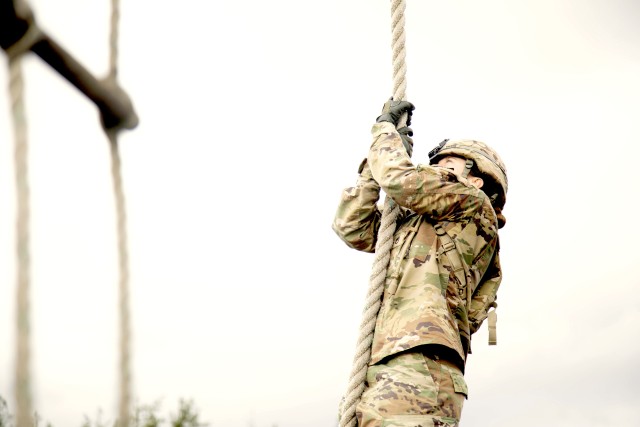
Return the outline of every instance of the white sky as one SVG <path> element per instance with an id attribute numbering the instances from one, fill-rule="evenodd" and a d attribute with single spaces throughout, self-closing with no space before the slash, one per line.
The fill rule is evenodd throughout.
<path id="1" fill-rule="evenodd" d="M 136 2 L 122 1 L 120 77 L 140 116 L 140 127 L 121 136 L 130 228 L 135 396 L 142 404 L 162 399 L 164 411 L 174 410 L 180 397 L 191 398 L 212 426 L 294 427 L 335 425 L 338 401 L 346 388 L 373 256 L 347 249 L 329 228 L 342 188 L 355 183 L 357 165 L 368 151 L 370 127 L 392 89 L 389 2 L 368 0 L 282 1 Z M 476 335 L 467 370 L 470 393 L 461 426 L 637 426 L 640 410 L 638 266 L 640 262 L 638 215 L 640 140 L 640 7 L 634 0 L 412 1 L 407 4 L 408 99 L 414 102 L 415 159 L 423 159 L 442 138 L 476 138 L 496 147 L 508 165 L 510 189 L 502 238 L 503 284 L 499 294 L 498 347 L 488 347 L 485 327 Z M 99 407 L 110 420 L 116 413 L 117 326 L 115 228 L 107 146 L 93 105 L 38 58 L 30 55 L 24 62 L 32 192 L 34 396 L 39 413 L 57 427 L 80 425 L 84 414 L 94 417 Z M 0 69 L 4 103 L 0 103 L 0 343 L 0 392 L 12 403 L 15 276 L 13 159 L 5 56 Z M 109 2 L 31 1 L 40 25 L 97 76 L 107 73 Z"/>

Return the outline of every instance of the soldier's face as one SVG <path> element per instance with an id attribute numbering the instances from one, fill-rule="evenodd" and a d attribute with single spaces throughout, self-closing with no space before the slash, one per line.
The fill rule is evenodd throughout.
<path id="1" fill-rule="evenodd" d="M 438 161 L 437 165 L 444 168 L 452 170 L 455 174 L 460 176 L 463 172 L 465 168 L 466 164 L 466 160 L 464 158 L 456 156 L 445 156 Z"/>

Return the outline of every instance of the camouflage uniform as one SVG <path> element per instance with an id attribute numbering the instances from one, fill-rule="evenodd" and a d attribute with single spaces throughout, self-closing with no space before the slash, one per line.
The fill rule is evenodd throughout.
<path id="1" fill-rule="evenodd" d="M 498 254 L 498 222 L 496 214 L 487 195 L 448 169 L 412 163 L 393 124 L 381 121 L 372 127 L 373 143 L 355 187 L 345 189 L 333 223 L 333 229 L 348 246 L 366 252 L 374 252 L 381 213 L 377 207 L 381 187 L 401 208 L 388 267 L 382 304 L 377 320 L 365 390 L 357 410 L 360 426 L 423 426 L 456 425 L 467 393 L 463 375 L 466 357 L 470 350 L 470 338 L 487 316 L 488 310 L 494 303 L 501 276 Z M 436 234 L 438 230 L 445 230 L 455 244 L 454 256 L 459 256 L 464 266 L 463 283 L 454 271 L 450 256 L 443 253 L 443 239 Z"/>

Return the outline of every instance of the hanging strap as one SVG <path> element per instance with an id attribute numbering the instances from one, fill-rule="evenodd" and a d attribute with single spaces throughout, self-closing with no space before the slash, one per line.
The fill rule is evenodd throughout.
<path id="1" fill-rule="evenodd" d="M 465 163 L 465 167 L 461 175 L 462 175 L 463 178 L 468 178 L 468 176 L 472 169 L 474 165 L 474 161 L 470 159 L 466 159 Z"/>
<path id="2" fill-rule="evenodd" d="M 496 332 L 497 324 L 497 315 L 496 311 L 497 305 L 495 302 L 493 308 L 488 314 L 488 321 L 489 337 L 488 341 L 489 345 L 497 345 L 497 330 Z"/>

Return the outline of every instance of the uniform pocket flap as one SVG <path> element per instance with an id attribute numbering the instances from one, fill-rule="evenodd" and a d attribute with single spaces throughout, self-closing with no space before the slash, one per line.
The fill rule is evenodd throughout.
<path id="1" fill-rule="evenodd" d="M 455 392 L 463 394 L 467 398 L 468 396 L 468 390 L 466 382 L 462 374 L 452 370 L 450 372 Z"/>

